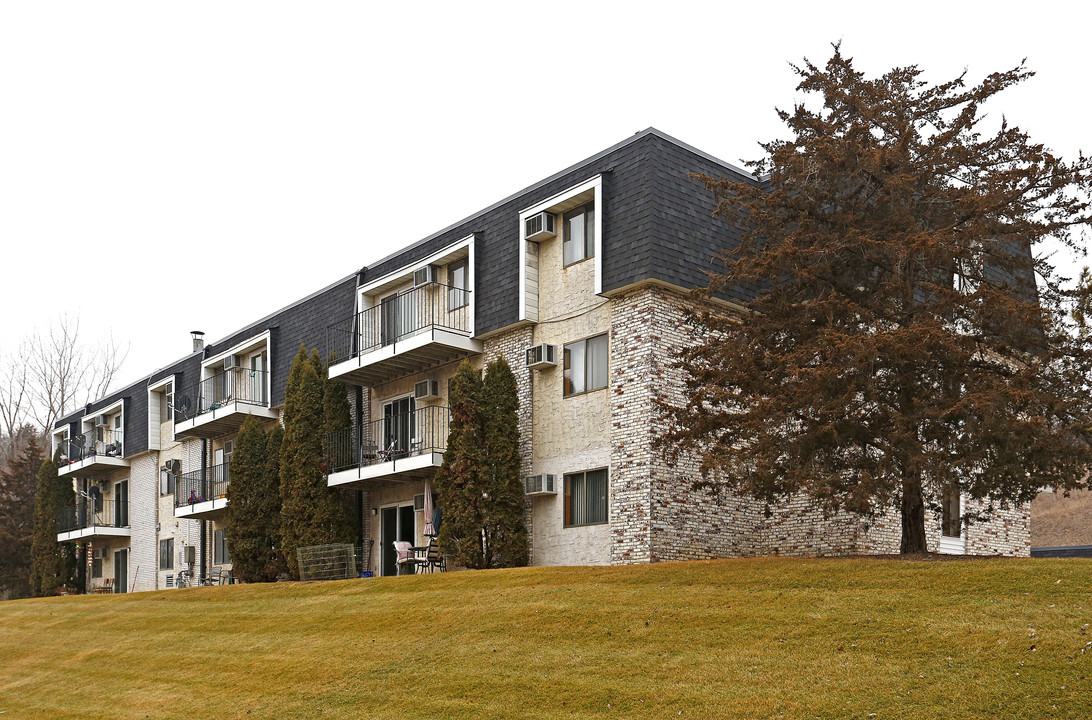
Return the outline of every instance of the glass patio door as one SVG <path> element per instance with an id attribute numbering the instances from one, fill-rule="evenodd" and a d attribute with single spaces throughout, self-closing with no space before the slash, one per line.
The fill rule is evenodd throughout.
<path id="1" fill-rule="evenodd" d="M 380 531 L 382 551 L 381 555 L 382 559 L 381 574 L 385 576 L 397 575 L 397 557 L 393 542 L 398 541 L 405 541 L 413 544 L 416 540 L 416 529 L 415 525 L 416 515 L 412 503 L 407 505 L 384 507 L 381 511 L 381 527 Z"/>
<path id="2" fill-rule="evenodd" d="M 129 525 L 128 514 L 128 480 L 116 483 L 114 487 L 114 527 L 126 527 Z"/>
<path id="3" fill-rule="evenodd" d="M 267 402 L 265 390 L 265 374 L 266 354 L 264 352 L 250 358 L 249 389 L 249 396 L 247 399 L 251 402 L 265 405 Z"/>
<path id="4" fill-rule="evenodd" d="M 128 549 L 120 549 L 114 551 L 114 593 L 127 593 L 127 563 Z"/>
<path id="5" fill-rule="evenodd" d="M 405 457 L 409 453 L 414 437 L 415 400 L 411 397 L 406 397 L 384 405 L 384 439 L 383 450 L 393 449 L 393 458 Z"/>

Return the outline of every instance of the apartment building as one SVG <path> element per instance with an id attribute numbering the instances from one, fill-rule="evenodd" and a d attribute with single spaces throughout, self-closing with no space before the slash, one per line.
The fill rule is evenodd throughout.
<path id="1" fill-rule="evenodd" d="M 218 342 L 198 347 L 186 358 L 57 422 L 54 444 L 72 447 L 64 472 L 74 477 L 82 502 L 59 541 L 92 543 L 94 572 L 128 590 L 170 587 L 181 571 L 202 576 L 214 567 L 230 569 L 230 542 L 222 524 L 233 437 L 248 413 L 277 423 L 291 360 L 301 343 L 337 355 L 328 373 L 347 386 L 355 427 L 328 439 L 326 462 L 329 486 L 359 490 L 363 546 L 372 548 L 370 568 L 381 575 L 395 572 L 392 540 L 424 543 L 423 497 L 447 447 L 448 385 L 459 362 L 469 359 L 477 368 L 502 355 L 517 374 L 527 518 L 534 564 L 605 564 L 765 554 L 797 555 L 898 552 L 899 518 L 824 517 L 801 497 L 767 513 L 747 498 L 712 498 L 691 488 L 697 462 L 669 466 L 651 446 L 663 426 L 654 402 L 678 397 L 683 385 L 672 365 L 677 347 L 700 341 L 683 321 L 689 289 L 704 284 L 715 254 L 738 241 L 738 229 L 712 214 L 713 200 L 689 173 L 702 172 L 754 182 L 747 173 L 651 128 L 450 226 Z M 967 528 L 959 522 L 965 499 L 945 497 L 943 516 L 930 524 L 930 549 L 953 553 L 1028 554 L 1028 509 L 1011 509 Z M 720 297 L 725 313 L 753 295 L 756 288 L 738 287 Z"/>

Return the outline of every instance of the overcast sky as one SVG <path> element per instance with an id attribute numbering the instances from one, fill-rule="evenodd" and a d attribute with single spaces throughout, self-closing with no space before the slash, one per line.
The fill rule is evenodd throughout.
<path id="1" fill-rule="evenodd" d="M 590 3 L 141 2 L 4 2 L 0 11 L 0 349 L 63 312 L 79 313 L 88 340 L 109 335 L 131 348 L 119 382 L 137 379 L 189 352 L 189 330 L 202 329 L 210 342 L 650 125 L 734 164 L 760 156 L 757 142 L 785 135 L 773 108 L 792 106 L 795 82 L 789 62 L 827 60 L 833 40 L 869 74 L 916 62 L 938 81 L 968 69 L 972 81 L 1027 60 L 1038 76 L 1001 96 L 994 109 L 1066 158 L 1089 148 L 1088 10 L 1077 4 L 990 3 L 975 11 L 959 3 Z"/>

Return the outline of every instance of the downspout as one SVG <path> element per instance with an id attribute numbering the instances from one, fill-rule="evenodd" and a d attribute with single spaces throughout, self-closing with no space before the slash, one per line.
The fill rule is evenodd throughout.
<path id="1" fill-rule="evenodd" d="M 363 414 L 362 410 L 363 402 L 363 389 L 358 384 L 355 388 L 355 403 L 356 415 L 354 419 L 355 433 L 355 446 L 357 450 L 359 467 L 363 431 L 362 424 Z M 359 488 L 356 492 L 357 520 L 362 553 L 366 537 L 365 524 L 365 514 L 363 504 L 364 491 Z"/>

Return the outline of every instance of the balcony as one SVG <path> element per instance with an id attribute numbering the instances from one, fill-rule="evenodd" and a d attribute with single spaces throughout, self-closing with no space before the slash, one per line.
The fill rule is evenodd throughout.
<path id="1" fill-rule="evenodd" d="M 175 394 L 174 409 L 175 432 L 176 438 L 212 438 L 238 431 L 247 416 L 252 415 L 267 419 L 276 419 L 278 414 L 269 407 L 268 371 L 234 368 L 219 373 L 196 384 L 183 388 Z"/>
<path id="2" fill-rule="evenodd" d="M 80 477 L 92 477 L 111 472 L 119 468 L 128 468 L 131 462 L 124 458 L 123 431 L 119 429 L 98 428 L 86 434 L 76 436 L 67 443 L 68 452 L 66 458 L 58 468 L 58 475 L 72 475 Z"/>
<path id="3" fill-rule="evenodd" d="M 131 535 L 129 524 L 129 501 L 120 501 L 86 498 L 76 505 L 61 509 L 57 515 L 58 542 L 93 538 L 114 537 L 127 537 Z"/>
<path id="4" fill-rule="evenodd" d="M 402 292 L 383 299 L 376 305 L 328 327 L 327 337 L 328 349 L 340 360 L 329 368 L 329 377 L 353 384 L 372 386 L 482 352 L 482 343 L 471 338 L 472 325 L 470 291 L 432 282 Z"/>
<path id="5" fill-rule="evenodd" d="M 229 482 L 229 462 L 204 469 L 181 474 L 176 482 L 174 508 L 174 517 L 179 518 L 206 520 L 219 519 L 223 514 L 228 503 L 226 495 Z"/>
<path id="6" fill-rule="evenodd" d="M 388 481 L 409 482 L 432 476 L 442 462 L 448 436 L 450 412 L 446 407 L 433 406 L 419 408 L 412 412 L 388 416 L 360 427 L 328 434 L 325 463 L 328 486 L 335 487 L 369 488 Z"/>

